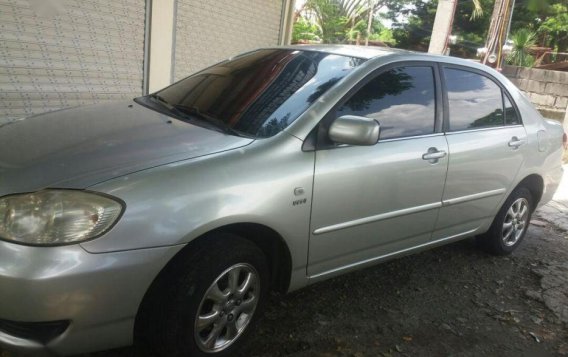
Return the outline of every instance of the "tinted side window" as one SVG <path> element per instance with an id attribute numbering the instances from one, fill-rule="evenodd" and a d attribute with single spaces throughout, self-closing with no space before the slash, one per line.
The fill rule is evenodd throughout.
<path id="1" fill-rule="evenodd" d="M 505 123 L 508 125 L 514 125 L 521 124 L 521 121 L 514 107 L 508 98 L 507 95 L 504 95 L 505 113 Z"/>
<path id="2" fill-rule="evenodd" d="M 449 127 L 450 131 L 455 131 L 504 125 L 503 105 L 501 89 L 497 84 L 487 77 L 471 72 L 446 68 L 444 71 L 449 104 Z"/>
<path id="3" fill-rule="evenodd" d="M 381 125 L 380 138 L 383 139 L 430 134 L 434 132 L 435 116 L 435 90 L 433 69 L 429 67 L 400 67 L 383 73 L 373 79 L 352 96 L 343 106 L 338 109 L 337 116 L 348 115 L 356 115 L 376 119 Z"/>

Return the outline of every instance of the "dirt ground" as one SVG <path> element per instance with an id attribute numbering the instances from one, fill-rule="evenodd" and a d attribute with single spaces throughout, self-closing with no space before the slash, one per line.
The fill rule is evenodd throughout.
<path id="1" fill-rule="evenodd" d="M 261 328 L 242 356 L 501 356 L 545 356 L 568 355 L 568 234 L 549 227 L 531 227 L 525 243 L 510 257 L 492 257 L 478 250 L 472 239 L 394 261 L 319 284 L 285 297 L 274 297 L 268 307 Z M 559 293 L 554 296 L 547 296 L 552 291 Z"/>
<path id="2" fill-rule="evenodd" d="M 568 233 L 547 224 L 543 226 L 531 225 L 524 242 L 514 254 L 508 257 L 494 257 L 477 250 L 474 240 L 468 240 L 389 262 L 378 266 L 323 282 L 286 296 L 272 295 L 258 330 L 240 355 L 241 357 L 314 356 L 568 356 Z M 141 355 L 130 348 L 85 355 L 81 357 L 128 357 Z M 14 356 L 0 351 L 0 357 Z"/>

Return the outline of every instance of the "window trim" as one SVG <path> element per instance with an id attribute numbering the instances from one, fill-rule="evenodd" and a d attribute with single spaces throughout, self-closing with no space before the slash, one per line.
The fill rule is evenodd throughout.
<path id="1" fill-rule="evenodd" d="M 462 130 L 456 131 L 450 131 L 445 133 L 445 135 L 451 135 L 467 133 L 474 132 L 482 131 L 495 130 L 500 130 L 514 128 L 519 128 L 524 126 L 521 124 L 512 124 L 510 125 L 498 126 L 469 129 Z"/>
<path id="2" fill-rule="evenodd" d="M 323 150 L 347 147 L 351 147 L 351 145 L 332 145 L 328 142 L 327 133 L 327 129 L 331 123 L 336 117 L 337 109 L 344 104 L 364 86 L 377 77 L 386 72 L 395 68 L 404 67 L 428 67 L 432 68 L 435 99 L 434 124 L 434 129 L 432 133 L 412 136 L 406 136 L 395 138 L 380 140 L 377 144 L 384 142 L 390 142 L 425 137 L 444 135 L 443 126 L 446 110 L 442 99 L 443 95 L 442 80 L 440 73 L 439 63 L 434 61 L 427 61 L 413 60 L 411 61 L 400 61 L 387 64 L 371 71 L 361 80 L 346 92 L 324 116 L 307 137 L 303 146 L 303 151 Z"/>
<path id="3" fill-rule="evenodd" d="M 438 62 L 441 81 L 441 85 L 443 89 L 444 103 L 444 117 L 443 130 L 445 134 L 462 133 L 476 131 L 482 131 L 486 130 L 507 128 L 519 126 L 524 126 L 522 117 L 516 103 L 512 98 L 512 97 L 501 81 L 489 73 L 479 69 L 461 65 Z M 450 69 L 459 70 L 479 75 L 487 78 L 497 85 L 501 91 L 501 100 L 503 112 L 503 125 L 483 127 L 484 128 L 478 128 L 464 129 L 452 131 L 450 129 L 450 113 L 448 89 L 447 90 L 446 82 L 445 69 Z M 520 122 L 519 124 L 506 124 L 505 101 L 505 95 L 513 107 Z"/>

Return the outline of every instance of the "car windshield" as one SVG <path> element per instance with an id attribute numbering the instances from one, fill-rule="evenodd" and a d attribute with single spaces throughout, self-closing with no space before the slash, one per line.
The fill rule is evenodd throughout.
<path id="1" fill-rule="evenodd" d="M 217 127 L 227 133 L 260 138 L 270 137 L 281 131 L 299 117 L 310 105 L 354 68 L 365 61 L 364 59 L 313 51 L 282 49 L 263 49 L 242 55 L 215 65 L 182 80 L 145 98 L 155 101 L 153 108 L 159 107 L 175 117 L 203 123 L 208 127 Z"/>

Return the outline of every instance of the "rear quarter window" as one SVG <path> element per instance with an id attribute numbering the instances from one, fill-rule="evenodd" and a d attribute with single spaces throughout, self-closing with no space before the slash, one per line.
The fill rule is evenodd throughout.
<path id="1" fill-rule="evenodd" d="M 505 117 L 505 124 L 508 125 L 517 125 L 522 124 L 520 117 L 515 108 L 512 104 L 507 95 L 504 95 Z"/>

